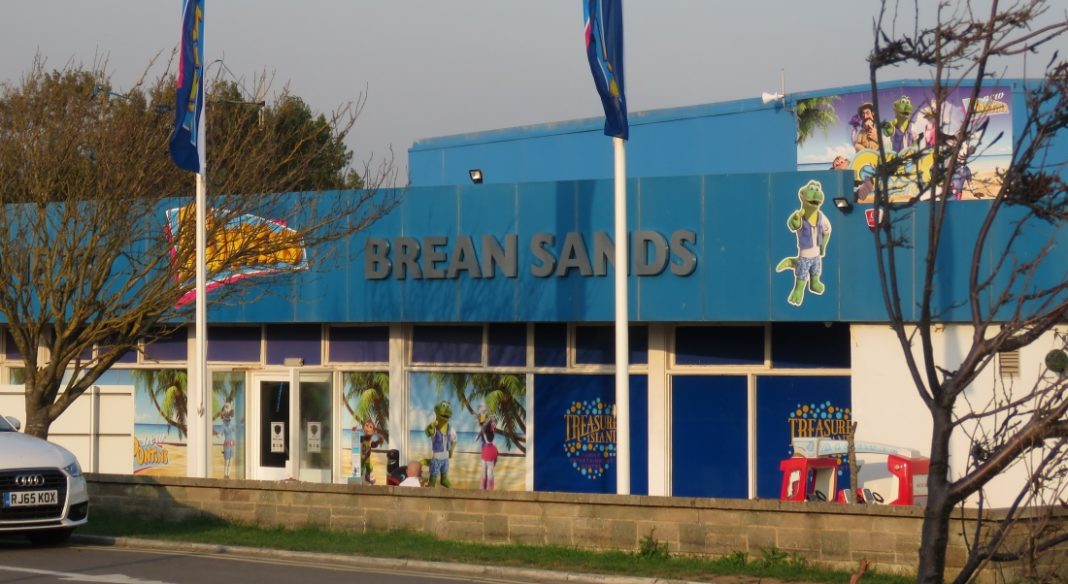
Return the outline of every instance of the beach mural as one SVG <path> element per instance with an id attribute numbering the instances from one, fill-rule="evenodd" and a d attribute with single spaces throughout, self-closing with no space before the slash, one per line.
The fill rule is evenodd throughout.
<path id="1" fill-rule="evenodd" d="M 487 374 L 430 372 L 410 374 L 410 386 L 408 451 L 405 460 L 424 460 L 423 480 L 434 486 L 473 489 L 522 491 L 526 489 L 526 460 L 527 444 L 526 421 L 526 383 L 524 374 L 497 373 Z"/>
<path id="2" fill-rule="evenodd" d="M 213 421 L 210 476 L 214 478 L 233 479 L 245 479 L 245 376 L 244 372 L 216 371 L 212 373 L 213 403 Z"/>
<path id="3" fill-rule="evenodd" d="M 880 90 L 873 101 L 871 92 L 858 92 L 800 100 L 797 106 L 799 117 L 797 164 L 799 170 L 850 170 L 854 173 L 856 202 L 869 203 L 873 200 L 873 177 L 878 163 L 880 144 L 890 158 L 919 153 L 918 160 L 902 166 L 888 184 L 890 201 L 903 201 L 917 197 L 916 178 L 929 180 L 933 159 L 932 151 L 937 129 L 949 137 L 956 133 L 972 100 L 972 88 L 956 88 L 948 91 L 940 114 L 936 114 L 930 87 L 902 87 Z M 951 179 L 950 200 L 976 200 L 991 196 L 1001 187 L 998 171 L 1007 168 L 1012 156 L 1012 88 L 1005 86 L 992 86 L 981 89 L 975 104 L 973 124 L 986 130 L 974 132 L 970 141 L 961 147 L 961 157 Z M 873 105 L 877 105 L 882 123 L 876 128 Z"/>
<path id="4" fill-rule="evenodd" d="M 342 453 L 342 474 L 350 482 L 361 482 L 380 485 L 386 485 L 387 453 L 389 446 L 389 371 L 375 372 L 343 372 L 342 448 L 348 447 L 348 453 Z"/>
<path id="5" fill-rule="evenodd" d="M 185 476 L 187 472 L 187 372 L 183 369 L 137 369 L 130 372 L 135 390 L 135 422 L 133 442 L 133 473 L 160 476 Z"/>

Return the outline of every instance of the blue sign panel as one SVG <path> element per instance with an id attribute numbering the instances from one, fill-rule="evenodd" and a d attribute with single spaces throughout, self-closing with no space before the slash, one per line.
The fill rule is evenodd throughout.
<path id="1" fill-rule="evenodd" d="M 673 376 L 672 381 L 672 451 L 672 496 L 748 498 L 747 381 L 745 376 Z"/>

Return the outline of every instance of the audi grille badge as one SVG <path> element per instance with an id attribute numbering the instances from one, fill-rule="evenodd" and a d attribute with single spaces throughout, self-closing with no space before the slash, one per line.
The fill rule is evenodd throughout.
<path id="1" fill-rule="evenodd" d="M 17 475 L 14 480 L 16 486 L 21 487 L 39 487 L 45 485 L 45 479 L 43 475 L 39 474 L 25 474 L 21 475 Z"/>

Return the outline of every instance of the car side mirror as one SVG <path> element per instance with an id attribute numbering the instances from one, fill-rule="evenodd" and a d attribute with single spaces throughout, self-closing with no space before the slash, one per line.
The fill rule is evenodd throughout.
<path id="1" fill-rule="evenodd" d="M 11 416 L 5 416 L 6 419 L 14 428 L 17 431 L 21 430 L 21 423 L 19 419 L 15 417 Z"/>

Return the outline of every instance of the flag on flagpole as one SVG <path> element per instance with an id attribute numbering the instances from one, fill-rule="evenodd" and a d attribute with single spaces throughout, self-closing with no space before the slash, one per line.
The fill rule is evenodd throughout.
<path id="1" fill-rule="evenodd" d="M 190 171 L 200 173 L 205 167 L 205 145 L 203 112 L 204 100 L 203 74 L 204 68 L 204 0 L 183 0 L 183 11 L 178 71 L 175 126 L 170 141 L 171 155 L 177 166 Z"/>
<path id="2" fill-rule="evenodd" d="M 602 101 L 606 118 L 604 134 L 628 140 L 629 128 L 624 88 L 623 59 L 623 25 L 622 0 L 584 0 L 585 38 L 588 59 L 597 89 Z"/>

